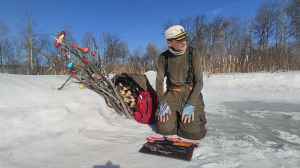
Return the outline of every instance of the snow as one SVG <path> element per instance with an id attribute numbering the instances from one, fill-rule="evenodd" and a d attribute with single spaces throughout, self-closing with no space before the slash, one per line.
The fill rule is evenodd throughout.
<path id="1" fill-rule="evenodd" d="M 155 132 L 155 125 L 140 124 L 117 114 L 114 110 L 108 107 L 100 95 L 88 89 L 79 89 L 77 80 L 73 79 L 61 90 L 57 90 L 69 76 L 37 76 L 0 74 L 0 167 L 7 168 L 58 167 L 69 168 L 74 167 L 89 168 L 112 167 L 185 167 L 220 168 L 229 167 L 300 167 L 300 95 L 300 72 L 281 72 L 277 73 L 263 73 L 204 76 L 204 86 L 203 91 L 207 121 L 208 134 L 204 139 L 196 142 L 200 143 L 200 149 L 195 149 L 191 162 L 184 161 L 143 154 L 138 152 L 149 136 L 162 137 Z M 151 71 L 146 73 L 151 85 L 155 87 L 156 72 Z"/>

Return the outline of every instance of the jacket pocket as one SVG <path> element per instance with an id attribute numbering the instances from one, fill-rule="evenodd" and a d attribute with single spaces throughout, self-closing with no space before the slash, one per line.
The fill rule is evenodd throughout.
<path id="1" fill-rule="evenodd" d="M 203 115 L 198 116 L 200 117 L 200 121 L 206 123 L 207 123 L 206 117 L 207 116 Z"/>

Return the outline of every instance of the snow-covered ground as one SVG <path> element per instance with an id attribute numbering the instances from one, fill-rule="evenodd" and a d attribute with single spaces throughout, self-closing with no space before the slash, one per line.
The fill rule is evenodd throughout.
<path id="1" fill-rule="evenodd" d="M 300 167 L 300 72 L 282 72 L 273 74 L 265 73 L 205 76 L 203 92 L 205 104 L 205 109 L 208 121 L 207 125 L 208 133 L 206 137 L 200 141 L 200 149 L 195 149 L 191 162 L 182 161 L 168 158 L 142 154 L 138 152 L 149 136 L 162 137 L 155 133 L 155 125 L 143 125 L 119 115 L 107 106 L 103 98 L 98 94 L 88 89 L 78 89 L 78 82 L 74 79 L 61 90 L 57 90 L 69 76 L 36 76 L 0 74 L 0 168 L 62 168 L 141 167 L 200 167 L 207 168 L 230 167 L 244 167 L 248 168 L 259 167 Z M 156 72 L 151 71 L 146 73 L 151 84 L 155 87 Z"/>

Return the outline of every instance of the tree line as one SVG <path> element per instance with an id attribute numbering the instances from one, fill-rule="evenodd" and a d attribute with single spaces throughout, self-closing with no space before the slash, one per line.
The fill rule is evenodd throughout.
<path id="1" fill-rule="evenodd" d="M 237 15 L 232 15 L 227 18 L 221 15 L 210 18 L 205 14 L 200 14 L 193 16 L 187 16 L 178 20 L 171 19 L 164 22 L 162 32 L 169 27 L 178 24 L 182 25 L 186 30 L 189 36 L 187 41 L 188 45 L 193 47 L 200 52 L 203 71 L 208 75 L 214 73 L 231 73 L 268 72 L 300 70 L 300 0 L 292 0 L 288 1 L 282 0 L 266 0 L 258 6 L 255 16 L 242 19 Z M 19 26 L 19 33 L 16 35 L 11 35 L 9 27 L 4 22 L 0 20 L 0 64 L 2 73 L 37 74 L 65 74 L 66 72 L 60 67 L 38 54 L 37 49 L 42 50 L 55 59 L 67 62 L 65 55 L 61 53 L 60 49 L 54 47 L 53 42 L 53 34 L 46 33 L 38 30 L 34 18 L 34 12 L 29 12 L 23 16 Z M 91 39 L 91 34 L 88 30 L 83 36 L 81 40 L 82 46 L 88 47 L 92 50 L 99 50 L 101 57 L 94 57 L 90 53 L 85 55 L 92 64 L 101 63 L 108 73 L 143 73 L 150 70 L 156 70 L 157 62 L 160 53 L 167 49 L 167 46 L 158 46 L 154 39 L 144 48 L 140 46 L 130 52 L 128 42 L 123 41 L 119 33 L 111 31 L 101 33 L 96 39 L 96 47 Z M 67 33 L 66 37 L 70 43 L 78 43 L 74 37 L 71 25 L 66 25 L 64 29 Z M 67 52 L 66 54 L 70 55 L 73 63 L 78 64 L 82 63 L 71 55 L 73 54 Z"/>

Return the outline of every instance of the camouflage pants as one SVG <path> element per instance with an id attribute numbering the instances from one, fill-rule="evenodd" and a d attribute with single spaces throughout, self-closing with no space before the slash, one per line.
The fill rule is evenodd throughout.
<path id="1" fill-rule="evenodd" d="M 195 140 L 199 140 L 205 137 L 207 132 L 205 125 L 207 121 L 206 120 L 204 109 L 204 105 L 202 93 L 199 97 L 199 98 L 196 103 L 194 114 L 194 121 L 191 121 L 191 123 L 183 123 L 181 120 L 181 115 L 179 115 L 181 110 L 185 105 L 186 104 L 191 91 L 175 92 L 177 91 L 167 90 L 164 95 L 166 102 L 170 107 L 171 111 L 171 115 L 169 115 L 169 120 L 165 122 L 163 122 L 157 121 L 156 126 L 157 133 L 164 135 L 177 135 L 184 138 Z M 157 117 L 158 115 L 158 110 L 156 113 Z"/>

